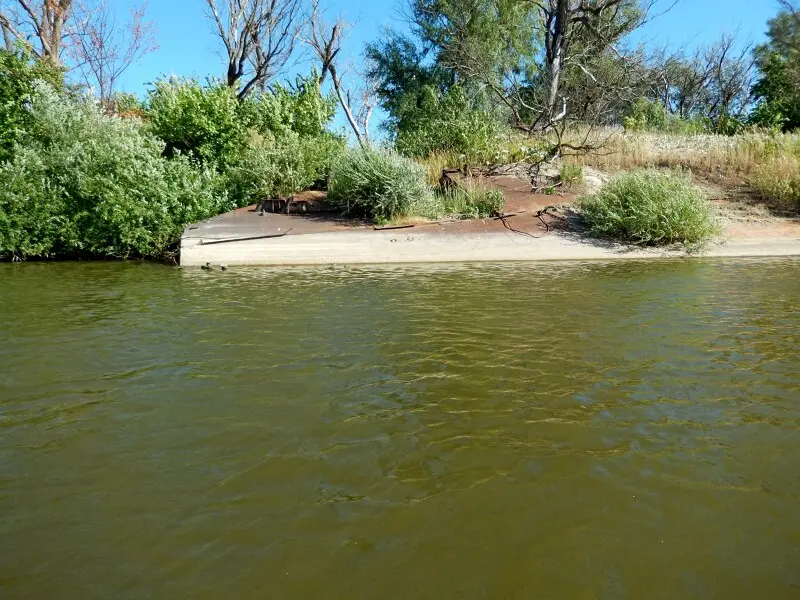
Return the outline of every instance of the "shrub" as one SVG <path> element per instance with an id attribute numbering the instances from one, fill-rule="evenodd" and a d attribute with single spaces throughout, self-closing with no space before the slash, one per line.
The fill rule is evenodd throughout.
<path id="1" fill-rule="evenodd" d="M 405 118 L 398 124 L 395 144 L 398 151 L 408 156 L 422 158 L 434 153 L 449 153 L 458 155 L 467 163 L 483 162 L 490 159 L 498 151 L 499 139 L 504 129 L 495 115 L 490 112 L 472 106 L 466 93 L 461 87 L 455 87 L 443 95 L 430 86 L 424 88 L 417 104 L 405 111 Z"/>
<path id="2" fill-rule="evenodd" d="M 709 204 L 686 176 L 680 173 L 650 169 L 634 171 L 619 175 L 604 185 L 598 193 L 583 200 L 580 204 L 581 218 L 593 235 L 646 246 L 682 243 L 689 249 L 696 249 L 708 241 L 716 234 L 718 229 Z"/>
<path id="3" fill-rule="evenodd" d="M 31 126 L 32 118 L 27 106 L 34 91 L 35 81 L 45 81 L 56 87 L 63 85 L 63 73 L 53 69 L 24 52 L 10 52 L 6 50 L 0 50 L 0 161 L 10 158 L 14 142 Z"/>
<path id="4" fill-rule="evenodd" d="M 626 131 L 638 132 L 647 131 L 685 135 L 698 135 L 715 129 L 708 119 L 702 117 L 684 118 L 666 112 L 661 103 L 643 98 L 640 98 L 629 107 L 623 117 L 623 126 Z M 730 117 L 725 126 L 731 128 L 733 124 Z"/>
<path id="5" fill-rule="evenodd" d="M 179 237 L 185 223 L 215 215 L 232 207 L 214 171 L 199 166 L 186 156 L 178 156 L 169 162 L 161 156 L 165 145 L 145 130 L 137 119 L 122 119 L 103 114 L 91 99 L 66 99 L 44 84 L 38 84 L 31 102 L 32 125 L 15 148 L 14 158 L 0 169 L 0 221 L 4 226 L 0 241 L 0 253 L 23 257 L 79 253 L 116 257 L 161 255 Z"/>
<path id="6" fill-rule="evenodd" d="M 559 181 L 568 187 L 577 184 L 581 182 L 583 178 L 583 171 L 581 166 L 572 164 L 565 164 L 560 168 Z"/>
<path id="7" fill-rule="evenodd" d="M 54 186 L 47 176 L 44 163 L 36 153 L 23 148 L 16 152 L 13 160 L 0 163 L 0 255 L 7 254 L 19 257 L 32 256 L 49 257 L 62 235 L 62 231 L 66 221 L 63 195 Z"/>
<path id="8" fill-rule="evenodd" d="M 426 169 L 409 159 L 387 150 L 358 150 L 346 151 L 334 164 L 330 178 L 328 198 L 331 204 L 349 214 L 357 213 L 364 214 L 380 221 L 407 214 L 412 206 L 431 201 L 432 191 L 426 181 Z"/>
<path id="9" fill-rule="evenodd" d="M 251 140 L 237 164 L 232 167 L 228 174 L 228 185 L 237 204 L 243 206 L 264 197 L 287 197 L 306 189 L 326 186 L 334 160 L 345 151 L 344 139 L 328 134 L 312 138 L 302 138 L 293 132 L 289 132 L 282 138 L 277 140 L 271 137 L 257 137 Z"/>
<path id="10" fill-rule="evenodd" d="M 210 82 L 204 87 L 194 80 L 173 78 L 168 80 L 157 81 L 149 92 L 146 104 L 150 130 L 166 143 L 165 154 L 170 157 L 178 153 L 190 154 L 204 163 L 226 167 L 237 160 L 247 138 L 246 127 L 240 113 L 240 103 L 232 89 L 221 83 Z"/>
<path id="11" fill-rule="evenodd" d="M 318 75 L 315 71 L 306 77 L 298 77 L 294 86 L 288 87 L 277 83 L 268 91 L 248 96 L 241 107 L 248 126 L 265 136 L 271 135 L 280 138 L 294 133 L 302 137 L 323 137 L 327 135 L 325 129 L 334 117 L 337 104 L 336 96 L 330 94 L 326 96 L 322 94 L 318 81 Z"/>

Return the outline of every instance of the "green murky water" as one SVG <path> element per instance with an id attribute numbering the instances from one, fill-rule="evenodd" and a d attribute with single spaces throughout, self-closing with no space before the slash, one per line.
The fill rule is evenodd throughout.
<path id="1" fill-rule="evenodd" d="M 0 597 L 5 598 L 579 599 L 800 598 L 800 264 L 799 260 L 507 265 L 285 270 L 184 271 L 154 265 L 104 264 L 0 265 Z"/>

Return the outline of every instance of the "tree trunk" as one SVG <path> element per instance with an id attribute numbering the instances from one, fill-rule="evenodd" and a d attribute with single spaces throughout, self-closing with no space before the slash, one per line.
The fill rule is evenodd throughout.
<path id="1" fill-rule="evenodd" d="M 8 52 L 12 52 L 14 49 L 14 39 L 13 35 L 8 28 L 4 25 L 2 25 L 3 37 L 5 48 Z"/>
<path id="2" fill-rule="evenodd" d="M 565 50 L 567 21 L 569 14 L 569 0 L 555 0 L 555 9 L 552 27 L 548 28 L 547 37 L 547 70 L 548 86 L 546 108 L 546 114 L 547 124 L 552 123 L 556 115 Z"/>

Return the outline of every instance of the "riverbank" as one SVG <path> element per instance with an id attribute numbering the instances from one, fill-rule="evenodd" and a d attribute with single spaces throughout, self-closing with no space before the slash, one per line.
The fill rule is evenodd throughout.
<path id="1" fill-rule="evenodd" d="M 424 262 L 486 262 L 509 261 L 642 259 L 687 256 L 683 250 L 633 248 L 589 238 L 564 225 L 568 217 L 549 214 L 538 216 L 534 206 L 529 210 L 502 218 L 450 222 L 410 224 L 402 228 L 378 229 L 363 223 L 312 216 L 269 214 L 259 216 L 252 206 L 187 227 L 181 241 L 181 267 L 195 267 L 210 264 L 262 266 L 295 265 L 417 263 Z M 727 226 L 725 239 L 710 245 L 700 256 L 730 257 L 800 256 L 800 220 L 785 220 L 778 222 L 741 224 L 733 223 Z"/>

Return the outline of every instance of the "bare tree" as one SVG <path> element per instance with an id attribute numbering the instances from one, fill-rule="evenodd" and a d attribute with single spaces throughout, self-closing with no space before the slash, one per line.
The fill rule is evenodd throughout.
<path id="1" fill-rule="evenodd" d="M 215 31 L 225 47 L 227 62 L 226 80 L 228 85 L 236 90 L 239 98 L 243 99 L 255 87 L 265 87 L 268 81 L 280 72 L 293 53 L 298 35 L 303 25 L 303 20 L 301 0 L 206 0 Z"/>
<path id="2" fill-rule="evenodd" d="M 718 42 L 705 51 L 706 70 L 709 74 L 708 91 L 708 101 L 704 112 L 716 123 L 728 117 L 739 117 L 744 114 L 751 97 L 751 91 L 754 81 L 754 59 L 752 55 L 752 42 L 737 48 L 736 35 L 724 34 Z"/>
<path id="3" fill-rule="evenodd" d="M 308 34 L 302 39 L 312 50 L 320 61 L 320 86 L 324 81 L 329 73 L 341 107 L 352 130 L 360 146 L 365 149 L 371 146 L 369 123 L 376 104 L 375 82 L 368 82 L 359 89 L 348 89 L 344 83 L 338 59 L 342 47 L 346 25 L 341 19 L 332 25 L 326 22 L 319 8 L 319 0 L 313 0 L 311 15 L 308 26 Z"/>
<path id="4" fill-rule="evenodd" d="M 73 58 L 87 85 L 95 87 L 101 102 L 106 104 L 111 96 L 120 77 L 136 60 L 157 49 L 155 23 L 145 20 L 147 1 L 131 8 L 130 20 L 122 27 L 118 27 L 107 0 L 101 0 L 90 5 L 84 0 L 78 0 L 74 17 L 71 26 L 71 42 L 68 52 Z"/>
<path id="5" fill-rule="evenodd" d="M 0 7 L 0 24 L 2 28 L 6 45 L 11 45 L 12 38 L 22 43 L 43 60 L 58 68 L 62 66 L 62 52 L 67 30 L 66 26 L 73 8 L 73 0 L 2 0 Z"/>
<path id="6" fill-rule="evenodd" d="M 643 24 L 656 0 L 637 2 L 630 0 L 533 0 L 541 18 L 544 47 L 544 58 L 543 73 L 546 86 L 546 95 L 538 116 L 530 128 L 546 131 L 565 118 L 568 112 L 568 99 L 562 92 L 562 84 L 566 71 L 573 66 L 596 84 L 598 79 L 587 60 L 601 55 L 609 51 L 624 59 L 616 44 Z"/>

